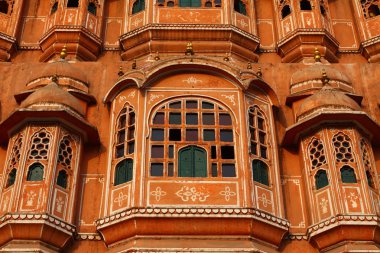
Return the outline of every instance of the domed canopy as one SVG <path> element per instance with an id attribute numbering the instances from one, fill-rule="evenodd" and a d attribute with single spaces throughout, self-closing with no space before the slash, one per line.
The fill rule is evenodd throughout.
<path id="1" fill-rule="evenodd" d="M 77 99 L 72 95 L 59 87 L 56 83 L 53 82 L 41 88 L 40 88 L 27 97 L 21 104 L 21 107 L 26 108 L 33 105 L 40 104 L 53 103 L 62 105 L 67 106 L 77 112 L 83 116 L 85 112 L 83 107 Z"/>
<path id="2" fill-rule="evenodd" d="M 79 69 L 75 68 L 75 64 L 72 64 L 63 59 L 58 59 L 60 60 L 56 61 L 43 65 L 45 66 L 40 69 L 35 71 L 34 70 L 28 82 L 29 83 L 37 79 L 44 78 L 50 78 L 54 76 L 71 78 L 81 82 L 87 84 L 87 77 L 85 73 Z"/>
<path id="3" fill-rule="evenodd" d="M 292 75 L 291 80 L 290 88 L 291 94 L 300 93 L 314 89 L 318 89 L 322 87 L 322 83 L 320 81 L 324 71 L 329 78 L 331 87 L 332 86 L 348 92 L 353 92 L 350 79 L 346 75 L 339 71 L 327 65 L 322 65 L 324 64 L 318 62 L 313 65 L 307 68 L 298 70 Z"/>
<path id="4" fill-rule="evenodd" d="M 352 99 L 348 96 L 342 92 L 326 84 L 322 89 L 315 94 L 305 99 L 303 103 L 300 106 L 296 114 L 297 121 L 301 120 L 310 115 L 316 110 L 333 111 L 339 110 L 340 111 L 361 111 L 360 106 Z"/>

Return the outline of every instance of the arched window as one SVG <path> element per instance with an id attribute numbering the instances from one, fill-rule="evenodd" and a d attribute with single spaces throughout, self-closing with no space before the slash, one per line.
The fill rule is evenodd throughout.
<path id="1" fill-rule="evenodd" d="M 336 161 L 339 162 L 345 163 L 350 162 L 355 162 L 354 157 L 352 153 L 352 147 L 350 138 L 346 135 L 342 133 L 337 133 L 333 138 L 333 143 L 335 150 Z"/>
<path id="2" fill-rule="evenodd" d="M 68 0 L 67 3 L 67 7 L 70 7 L 75 8 L 79 6 L 79 0 Z"/>
<path id="3" fill-rule="evenodd" d="M 290 7 L 289 5 L 285 5 L 281 10 L 281 15 L 282 19 L 283 19 L 289 15 L 290 15 L 291 11 Z"/>
<path id="4" fill-rule="evenodd" d="M 301 0 L 300 3 L 300 9 L 303 10 L 312 10 L 312 8 L 309 0 Z"/>
<path id="5" fill-rule="evenodd" d="M 116 186 L 132 180 L 133 178 L 133 160 L 131 159 L 127 159 L 123 160 L 116 165 L 114 181 L 114 185 Z"/>
<path id="6" fill-rule="evenodd" d="M 236 162 L 235 157 L 234 136 L 232 120 L 229 112 L 221 106 L 210 101 L 198 98 L 183 98 L 167 102 L 157 108 L 151 121 L 150 127 L 151 131 L 150 140 L 150 176 L 166 176 L 170 177 L 177 176 L 199 176 L 226 177 L 236 177 L 235 164 Z M 194 167 L 196 162 L 203 165 L 194 172 Z"/>
<path id="7" fill-rule="evenodd" d="M 201 0 L 179 0 L 179 6 L 182 7 L 201 7 Z"/>
<path id="8" fill-rule="evenodd" d="M 64 170 L 60 170 L 58 174 L 57 180 L 56 184 L 59 186 L 60 186 L 65 189 L 67 188 L 68 179 L 68 175 L 66 171 Z"/>
<path id="9" fill-rule="evenodd" d="M 6 188 L 7 188 L 13 185 L 15 182 L 17 171 L 16 169 L 12 169 L 8 174 L 7 182 L 6 184 Z"/>
<path id="10" fill-rule="evenodd" d="M 165 0 L 157 0 L 158 6 L 164 6 L 165 4 Z"/>
<path id="11" fill-rule="evenodd" d="M 205 6 L 206 7 L 212 7 L 212 2 L 210 1 L 206 1 Z"/>
<path id="12" fill-rule="evenodd" d="M 42 181 L 43 179 L 44 170 L 44 166 L 42 164 L 38 163 L 33 163 L 29 168 L 27 176 L 27 181 Z"/>
<path id="13" fill-rule="evenodd" d="M 313 140 L 310 144 L 308 149 L 309 149 L 309 156 L 311 163 L 312 170 L 318 168 L 323 165 L 326 164 L 326 157 L 324 151 L 324 147 L 322 141 L 318 139 L 313 139 Z"/>
<path id="14" fill-rule="evenodd" d="M 375 187 L 372 175 L 373 172 L 372 167 L 372 163 L 370 158 L 370 154 L 369 150 L 368 145 L 364 139 L 361 139 L 360 143 L 360 147 L 362 156 L 362 160 L 363 162 L 367 180 L 368 185 L 372 188 L 374 188 Z"/>
<path id="15" fill-rule="evenodd" d="M 9 9 L 9 5 L 7 1 L 5 0 L 0 0 L 0 12 L 6 14 L 8 14 Z"/>
<path id="16" fill-rule="evenodd" d="M 115 154 L 115 158 L 120 158 L 132 155 L 134 153 L 135 141 L 135 112 L 132 106 L 126 104 L 119 114 L 116 127 L 116 141 Z"/>
<path id="17" fill-rule="evenodd" d="M 73 150 L 70 139 L 66 136 L 61 140 L 59 147 L 58 156 L 58 163 L 61 164 L 64 168 L 71 169 L 71 164 L 73 156 Z"/>
<path id="18" fill-rule="evenodd" d="M 215 7 L 221 7 L 221 0 L 214 0 L 214 3 Z"/>
<path id="19" fill-rule="evenodd" d="M 243 0 L 234 0 L 234 9 L 235 11 L 244 15 L 247 15 L 246 6 L 242 1 Z"/>
<path id="20" fill-rule="evenodd" d="M 96 15 L 97 9 L 97 7 L 95 3 L 93 2 L 89 2 L 89 3 L 87 7 L 88 12 L 93 13 L 91 14 Z"/>
<path id="21" fill-rule="evenodd" d="M 322 188 L 328 185 L 329 184 L 326 171 L 324 170 L 319 170 L 315 175 L 315 186 L 317 190 Z"/>
<path id="22" fill-rule="evenodd" d="M 370 17 L 374 17 L 380 15 L 380 10 L 378 5 L 372 4 L 368 9 L 368 16 Z"/>
<path id="23" fill-rule="evenodd" d="M 178 161 L 179 167 L 179 177 L 207 177 L 207 155 L 206 151 L 202 148 L 195 146 L 189 146 L 184 148 L 179 151 Z"/>
<path id="24" fill-rule="evenodd" d="M 375 17 L 379 15 L 380 15 L 380 4 L 378 1 L 370 0 L 361 0 L 361 3 L 365 19 L 366 18 L 370 18 Z"/>
<path id="25" fill-rule="evenodd" d="M 54 14 L 56 12 L 58 8 L 58 2 L 55 2 L 52 7 L 50 13 L 50 15 Z"/>
<path id="26" fill-rule="evenodd" d="M 268 168 L 267 164 L 260 160 L 253 160 L 252 162 L 253 180 L 262 184 L 269 186 L 269 177 Z"/>
<path id="27" fill-rule="evenodd" d="M 347 165 L 345 165 L 340 169 L 342 182 L 345 183 L 355 183 L 357 182 L 354 169 Z"/>
<path id="28" fill-rule="evenodd" d="M 267 140 L 268 136 L 267 131 L 267 127 L 265 122 L 265 118 L 261 110 L 256 106 L 254 106 L 249 108 L 249 121 L 250 139 L 250 143 L 251 147 L 250 150 L 251 154 L 256 157 L 264 159 L 268 159 L 268 147 Z"/>
<path id="29" fill-rule="evenodd" d="M 132 10 L 132 14 L 134 14 L 144 10 L 145 8 L 145 0 L 137 0 L 133 3 Z"/>

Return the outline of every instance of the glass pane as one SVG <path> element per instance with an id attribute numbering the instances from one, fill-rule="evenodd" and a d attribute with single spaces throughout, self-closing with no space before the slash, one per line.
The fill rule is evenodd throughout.
<path id="1" fill-rule="evenodd" d="M 234 159 L 234 147 L 232 146 L 221 146 L 221 155 L 222 159 Z"/>
<path id="2" fill-rule="evenodd" d="M 249 117 L 249 125 L 252 126 L 254 125 L 254 120 L 253 122 L 254 119 L 252 114 L 250 114 Z"/>
<path id="3" fill-rule="evenodd" d="M 218 164 L 213 163 L 212 166 L 212 177 L 217 177 L 218 176 L 217 165 Z"/>
<path id="4" fill-rule="evenodd" d="M 198 125 L 198 114 L 196 113 L 187 113 L 186 116 L 186 124 L 189 125 Z"/>
<path id="5" fill-rule="evenodd" d="M 202 114 L 203 120 L 203 124 L 206 125 L 215 125 L 215 121 L 214 114 L 212 113 L 204 113 Z"/>
<path id="6" fill-rule="evenodd" d="M 152 163 L 151 166 L 151 176 L 163 176 L 163 164 L 161 163 Z"/>
<path id="7" fill-rule="evenodd" d="M 181 101 L 176 101 L 178 102 L 173 102 L 169 104 L 169 108 L 178 109 L 182 108 L 181 107 Z"/>
<path id="8" fill-rule="evenodd" d="M 169 129 L 169 140 L 172 141 L 181 141 L 181 129 Z"/>
<path id="9" fill-rule="evenodd" d="M 217 157 L 217 153 L 216 146 L 211 146 L 211 159 L 216 159 Z"/>
<path id="10" fill-rule="evenodd" d="M 170 113 L 169 116 L 169 124 L 181 124 L 181 113 Z"/>
<path id="11" fill-rule="evenodd" d="M 258 118 L 258 127 L 260 130 L 264 130 L 264 120 L 262 118 Z"/>
<path id="12" fill-rule="evenodd" d="M 128 154 L 130 154 L 134 153 L 134 141 L 132 141 L 128 143 Z"/>
<path id="13" fill-rule="evenodd" d="M 135 129 L 134 127 L 129 127 L 128 132 L 128 140 L 134 139 L 134 135 Z"/>
<path id="14" fill-rule="evenodd" d="M 186 129 L 186 141 L 197 141 L 198 139 L 198 130 L 196 129 Z"/>
<path id="15" fill-rule="evenodd" d="M 251 142 L 251 152 L 252 154 L 257 155 L 257 144 L 253 142 Z"/>
<path id="16" fill-rule="evenodd" d="M 230 115 L 228 114 L 219 114 L 219 124 L 222 125 L 232 125 L 232 121 Z"/>
<path id="17" fill-rule="evenodd" d="M 260 149 L 261 157 L 267 159 L 267 148 L 263 146 L 260 146 Z"/>
<path id="18" fill-rule="evenodd" d="M 158 112 L 154 118 L 153 120 L 153 124 L 164 124 L 164 113 L 162 112 Z"/>
<path id="19" fill-rule="evenodd" d="M 169 163 L 168 166 L 168 176 L 170 177 L 174 176 L 174 174 L 173 163 Z"/>
<path id="20" fill-rule="evenodd" d="M 125 141 L 125 130 L 121 130 L 118 132 L 117 143 L 121 143 Z"/>
<path id="21" fill-rule="evenodd" d="M 202 109 L 214 109 L 214 104 L 207 102 L 202 102 Z"/>
<path id="22" fill-rule="evenodd" d="M 199 108 L 198 107 L 197 101 L 186 101 L 186 108 L 193 109 Z"/>
<path id="23" fill-rule="evenodd" d="M 260 143 L 264 144 L 265 142 L 265 138 L 266 134 L 262 132 L 259 132 L 259 139 Z"/>
<path id="24" fill-rule="evenodd" d="M 233 135 L 232 130 L 220 130 L 220 137 L 221 141 L 228 142 L 232 142 L 233 140 Z"/>
<path id="25" fill-rule="evenodd" d="M 124 145 L 118 145 L 120 146 L 116 146 L 116 158 L 123 157 L 124 155 Z"/>
<path id="26" fill-rule="evenodd" d="M 254 130 L 254 128 L 250 128 L 251 141 L 252 140 L 256 140 L 255 128 Z"/>
<path id="27" fill-rule="evenodd" d="M 235 165 L 233 164 L 222 164 L 222 177 L 235 177 L 236 175 L 235 169 Z"/>
<path id="28" fill-rule="evenodd" d="M 152 135 L 151 140 L 154 141 L 163 141 L 164 139 L 164 129 L 152 129 Z"/>
<path id="29" fill-rule="evenodd" d="M 169 145 L 169 158 L 173 158 L 174 156 L 174 149 L 173 145 Z"/>
<path id="30" fill-rule="evenodd" d="M 120 115 L 119 122 L 118 128 L 124 128 L 126 124 L 126 115 L 122 115 L 121 117 Z"/>
<path id="31" fill-rule="evenodd" d="M 210 129 L 205 129 L 203 132 L 203 137 L 204 141 L 215 141 L 215 131 Z"/>
<path id="32" fill-rule="evenodd" d="M 135 113 L 134 112 L 130 112 L 129 117 L 129 125 L 133 125 L 135 122 Z"/>
<path id="33" fill-rule="evenodd" d="M 151 158 L 164 158 L 164 146 L 162 145 L 153 145 L 152 148 L 151 154 Z"/>

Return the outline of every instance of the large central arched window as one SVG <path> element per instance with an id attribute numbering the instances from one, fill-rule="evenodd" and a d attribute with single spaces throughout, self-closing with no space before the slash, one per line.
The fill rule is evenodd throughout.
<path id="1" fill-rule="evenodd" d="M 150 124 L 151 133 L 150 136 L 150 176 L 178 177 L 236 177 L 235 164 L 234 131 L 231 115 L 224 107 L 206 99 L 196 98 L 183 98 L 169 101 L 159 106 L 156 110 Z"/>

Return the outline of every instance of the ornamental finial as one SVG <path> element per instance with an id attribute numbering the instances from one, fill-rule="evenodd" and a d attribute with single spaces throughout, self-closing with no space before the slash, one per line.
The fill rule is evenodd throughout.
<path id="1" fill-rule="evenodd" d="M 67 49 L 66 45 L 64 45 L 60 53 L 60 57 L 61 59 L 65 59 L 67 55 Z"/>
<path id="2" fill-rule="evenodd" d="M 192 42 L 188 42 L 187 45 L 185 53 L 185 55 L 190 56 L 194 54 Z"/>
<path id="3" fill-rule="evenodd" d="M 320 52 L 318 48 L 315 48 L 314 52 L 314 56 L 315 62 L 321 62 L 321 56 Z"/>
<path id="4" fill-rule="evenodd" d="M 327 85 L 329 83 L 330 79 L 329 79 L 325 70 L 326 69 L 322 69 L 322 81 L 323 85 Z"/>

